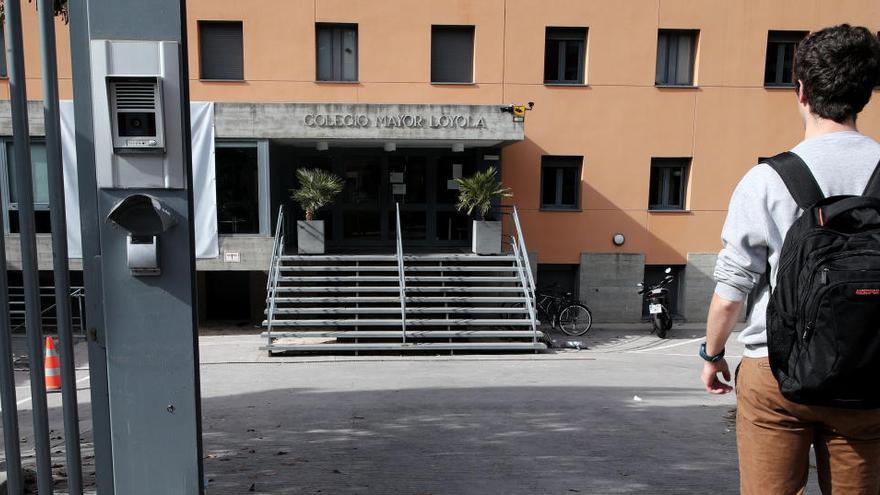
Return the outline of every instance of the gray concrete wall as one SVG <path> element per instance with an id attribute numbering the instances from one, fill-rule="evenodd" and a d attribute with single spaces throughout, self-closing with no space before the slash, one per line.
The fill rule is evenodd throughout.
<path id="1" fill-rule="evenodd" d="M 197 260 L 197 270 L 218 271 L 260 271 L 267 272 L 274 241 L 273 237 L 253 236 L 221 236 L 219 238 L 220 257 L 216 258 Z M 37 234 L 38 266 L 40 270 L 53 270 L 51 238 L 50 234 Z M 18 234 L 10 234 L 6 236 L 7 270 L 21 270 L 21 257 L 20 240 Z M 224 252 L 239 252 L 241 263 L 228 263 L 224 261 Z M 70 259 L 70 270 L 82 270 L 82 259 Z"/>
<path id="2" fill-rule="evenodd" d="M 198 259 L 196 265 L 197 270 L 216 271 L 268 271 L 275 238 L 256 235 L 250 236 L 220 236 L 219 238 L 219 250 L 220 254 L 219 258 L 203 259 Z M 230 263 L 225 261 L 224 253 L 240 253 L 240 263 Z"/>
<path id="3" fill-rule="evenodd" d="M 596 322 L 635 322 L 641 320 L 642 297 L 637 294 L 637 284 L 643 281 L 645 256 L 639 253 L 582 253 L 579 272 L 579 293 L 581 298 L 590 307 Z"/>
<path id="4" fill-rule="evenodd" d="M 707 311 L 714 289 L 715 283 L 713 277 L 713 273 L 718 253 L 689 253 L 682 283 L 682 300 L 680 306 L 683 315 L 688 322 L 706 322 Z"/>
<path id="5" fill-rule="evenodd" d="M 217 102 L 215 106 L 215 127 L 218 138 L 280 138 L 320 140 L 346 139 L 351 140 L 384 140 L 405 144 L 408 140 L 431 141 L 483 141 L 492 143 L 524 140 L 524 122 L 514 122 L 512 114 L 501 111 L 498 105 L 400 104 L 263 103 Z M 469 121 L 466 125 L 440 126 L 438 119 L 447 119 L 452 115 Z M 392 124 L 386 119 L 403 117 L 410 125 Z M 315 116 L 320 116 L 320 123 L 315 123 Z"/>
<path id="6" fill-rule="evenodd" d="M 29 131 L 29 136 L 44 136 L 45 134 L 43 109 L 41 101 L 28 101 L 28 109 Z M 11 102 L 8 100 L 0 100 L 0 135 L 7 136 L 12 136 L 12 131 Z"/>
<path id="7" fill-rule="evenodd" d="M 52 247 L 51 238 L 51 234 L 40 234 L 36 235 L 37 245 L 38 270 L 53 270 Z M 21 270 L 21 259 L 22 261 L 20 238 L 19 234 L 10 234 L 5 237 L 7 264 L 7 270 Z M 69 264 L 70 270 L 82 270 L 82 259 L 70 259 Z"/>

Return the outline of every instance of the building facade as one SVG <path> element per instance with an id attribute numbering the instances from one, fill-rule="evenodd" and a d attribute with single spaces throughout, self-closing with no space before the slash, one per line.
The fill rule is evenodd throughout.
<path id="1" fill-rule="evenodd" d="M 470 241 L 469 218 L 455 211 L 455 178 L 494 165 L 514 196 L 505 201 L 517 206 L 540 286 L 555 282 L 570 288 L 593 309 L 597 321 L 638 321 L 644 308 L 634 286 L 671 266 L 678 272 L 677 313 L 694 322 L 703 320 L 713 285 L 711 277 L 729 197 L 739 178 L 761 158 L 791 148 L 803 137 L 790 76 L 794 45 L 809 31 L 846 21 L 880 31 L 880 3 L 873 0 L 789 0 L 769 2 L 754 0 L 551 0 L 540 2 L 525 0 L 192 0 L 187 3 L 191 100 L 214 103 L 216 203 L 219 256 L 198 260 L 201 312 L 204 319 L 256 319 L 261 313 L 278 206 L 288 204 L 292 218 L 300 213 L 288 198 L 299 166 L 331 169 L 346 180 L 346 188 L 333 206 L 323 211 L 330 248 L 339 252 L 393 249 L 394 204 L 400 202 L 405 243 L 410 250 L 466 250 Z M 2 190 L 10 269 L 18 269 L 16 203 L 8 188 L 9 102 L 0 107 Z M 24 8 L 28 98 L 40 100 L 39 58 L 35 12 Z M 38 225 L 48 230 L 45 170 L 37 140 L 33 152 Z M 58 21 L 59 68 L 62 99 L 72 98 L 67 27 Z M 874 99 L 859 117 L 860 131 L 880 137 L 880 104 Z M 40 269 L 52 270 L 47 235 L 41 241 Z M 507 106 L 535 104 L 520 123 Z M 31 110 L 32 135 L 42 135 L 39 106 Z M 0 99 L 9 99 L 7 82 L 0 82 Z"/>

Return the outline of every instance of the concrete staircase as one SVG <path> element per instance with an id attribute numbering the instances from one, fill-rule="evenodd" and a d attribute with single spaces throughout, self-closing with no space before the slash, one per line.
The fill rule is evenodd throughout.
<path id="1" fill-rule="evenodd" d="M 531 292 L 523 260 L 516 254 L 481 256 L 469 254 L 405 254 L 399 255 L 277 255 L 272 267 L 263 336 L 267 341 L 266 350 L 271 354 L 284 351 L 439 351 L 474 350 L 537 351 L 545 349 L 544 336 L 537 328 L 531 307 Z"/>

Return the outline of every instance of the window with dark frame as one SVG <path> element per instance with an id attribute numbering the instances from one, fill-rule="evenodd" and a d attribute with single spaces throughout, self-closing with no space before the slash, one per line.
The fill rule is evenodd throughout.
<path id="1" fill-rule="evenodd" d="M 685 210 L 686 189 L 691 158 L 652 158 L 651 165 L 649 199 L 649 210 Z"/>
<path id="2" fill-rule="evenodd" d="M 242 21 L 198 21 L 200 65 L 200 79 L 206 80 L 237 81 L 244 80 L 243 69 L 243 44 Z"/>
<path id="3" fill-rule="evenodd" d="M 35 227 L 37 233 L 51 233 L 48 176 L 47 149 L 44 142 L 31 142 L 31 153 L 33 188 L 33 196 Z M 9 221 L 9 233 L 20 233 L 18 194 L 15 187 L 14 173 L 16 165 L 14 161 L 14 145 L 12 141 L 6 141 L 6 166 L 8 193 L 6 205 Z"/>
<path id="4" fill-rule="evenodd" d="M 343 82 L 354 82 L 358 80 L 358 24 L 339 24 L 317 23 L 316 28 L 316 64 L 317 72 L 316 77 L 318 81 Z"/>
<path id="5" fill-rule="evenodd" d="M 767 45 L 765 68 L 764 85 L 772 87 L 794 87 L 793 72 L 793 65 L 797 44 L 809 33 L 805 31 L 769 31 Z"/>
<path id="6" fill-rule="evenodd" d="M 585 72 L 587 28 L 555 27 L 546 27 L 544 84 L 585 84 Z"/>
<path id="7" fill-rule="evenodd" d="M 0 23 L 0 78 L 8 78 L 7 67 L 5 43 L 5 32 L 4 28 L 3 23 Z"/>
<path id="8" fill-rule="evenodd" d="M 474 79 L 473 61 L 474 57 L 474 26 L 457 26 L 435 25 L 432 28 L 431 55 L 431 82 L 440 84 L 447 83 L 473 83 Z"/>
<path id="9" fill-rule="evenodd" d="M 218 142 L 215 149 L 215 162 L 218 234 L 256 234 L 260 233 L 259 216 L 258 151 L 256 143 L 228 143 Z"/>
<path id="10" fill-rule="evenodd" d="M 695 55 L 699 30 L 679 30 L 659 29 L 658 38 L 655 82 L 656 86 L 694 86 L 694 75 Z"/>
<path id="11" fill-rule="evenodd" d="M 543 156 L 541 166 L 541 209 L 548 209 L 571 210 L 580 208 L 580 183 L 583 157 L 577 156 Z"/>

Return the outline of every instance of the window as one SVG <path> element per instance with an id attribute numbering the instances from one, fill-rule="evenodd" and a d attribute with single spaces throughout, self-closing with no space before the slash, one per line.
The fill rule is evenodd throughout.
<path id="1" fill-rule="evenodd" d="M 198 21 L 200 59 L 200 78 L 206 80 L 243 80 L 243 58 L 242 21 Z"/>
<path id="2" fill-rule="evenodd" d="M 579 209 L 579 198 L 582 157 L 566 156 L 543 156 L 542 160 L 541 195 L 541 209 Z"/>
<path id="3" fill-rule="evenodd" d="M 569 28 L 546 27 L 544 84 L 584 84 L 585 76 L 585 49 L 587 32 L 587 28 Z"/>
<path id="4" fill-rule="evenodd" d="M 44 143 L 31 142 L 31 153 L 35 225 L 37 233 L 47 233 L 51 231 L 49 205 L 47 151 Z M 6 166 L 7 204 L 9 232 L 16 233 L 20 232 L 18 196 L 15 185 L 14 172 L 17 165 L 14 161 L 14 144 L 10 141 L 6 141 Z"/>
<path id="5" fill-rule="evenodd" d="M 769 31 L 768 36 L 764 80 L 765 86 L 777 86 L 788 87 L 793 86 L 793 63 L 797 44 L 809 33 L 805 31 Z"/>
<path id="6" fill-rule="evenodd" d="M 260 232 L 259 215 L 258 151 L 256 143 L 217 143 L 215 151 L 215 163 L 218 229 L 219 234 L 254 234 Z"/>
<path id="7" fill-rule="evenodd" d="M 690 158 L 653 158 L 651 164 L 649 203 L 649 210 L 685 210 L 686 187 L 690 162 Z"/>
<path id="8" fill-rule="evenodd" d="M 0 23 L 0 78 L 4 78 L 8 77 L 7 68 L 6 56 L 5 41 L 5 33 L 3 23 Z"/>
<path id="9" fill-rule="evenodd" d="M 659 86 L 693 86 L 694 80 L 694 68 L 696 45 L 698 30 L 666 30 L 660 29 L 658 37 L 657 59 L 655 84 Z"/>
<path id="10" fill-rule="evenodd" d="M 324 24 L 318 23 L 316 29 L 317 81 L 345 81 L 352 82 L 358 80 L 358 59 L 357 24 Z"/>
<path id="11" fill-rule="evenodd" d="M 432 26 L 431 65 L 431 82 L 436 83 L 473 83 L 474 33 L 474 26 Z"/>

